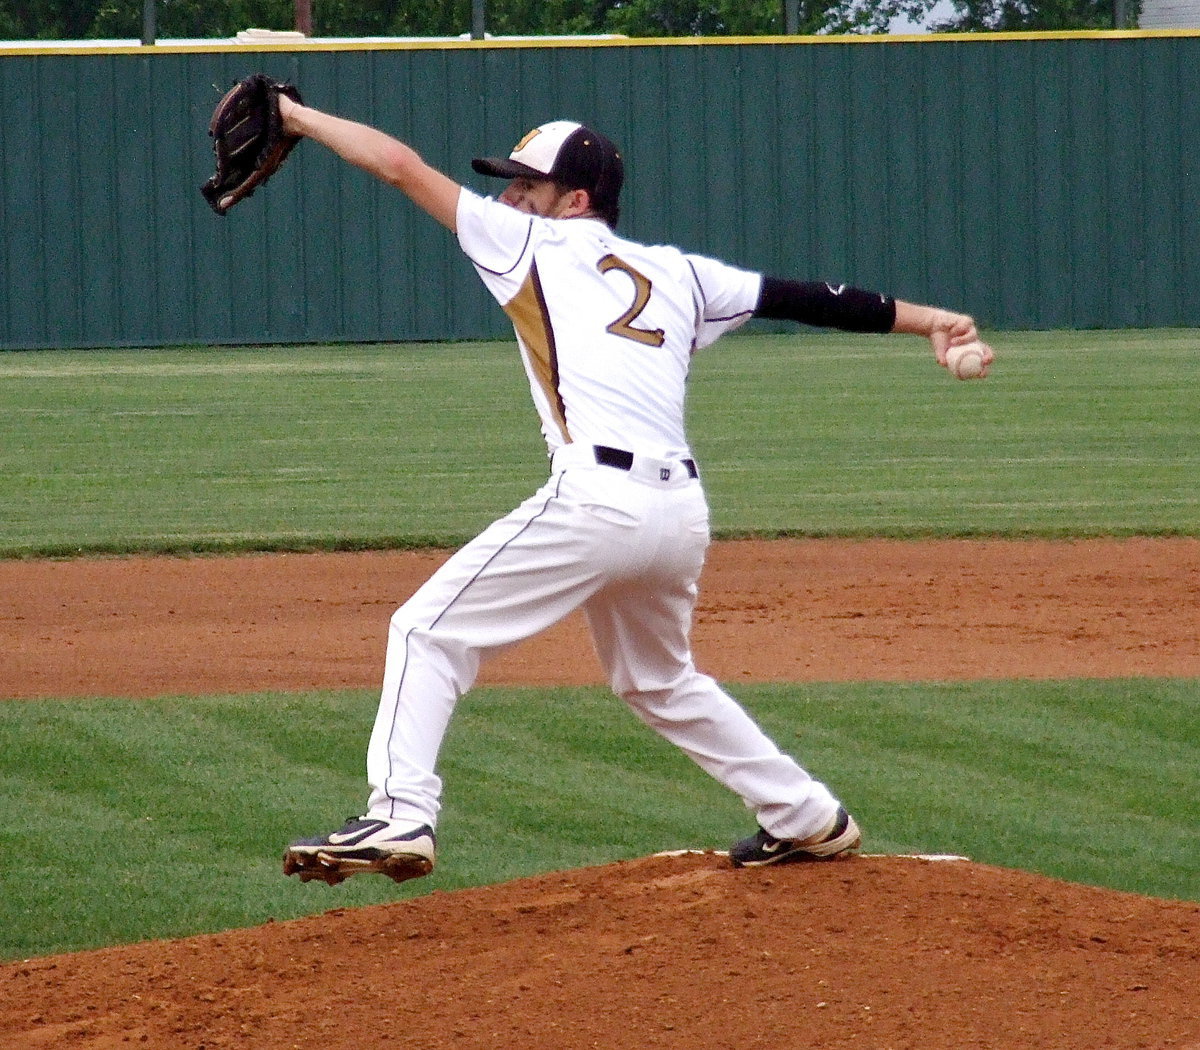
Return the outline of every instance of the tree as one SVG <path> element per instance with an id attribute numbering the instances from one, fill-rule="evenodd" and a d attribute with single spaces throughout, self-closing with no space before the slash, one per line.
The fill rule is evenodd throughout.
<path id="1" fill-rule="evenodd" d="M 783 0 L 619 0 L 611 5 L 604 22 L 607 31 L 639 37 L 673 36 L 780 35 L 785 32 Z M 898 15 L 920 20 L 937 0 L 825 0 L 799 0 L 799 32 L 803 34 L 856 33 L 884 30 Z"/>
<path id="2" fill-rule="evenodd" d="M 759 35 L 784 33 L 784 0 L 487 0 L 487 31 L 493 36 L 620 33 L 633 37 Z M 314 33 L 319 36 L 458 36 L 471 29 L 472 0 L 313 0 Z M 135 40 L 141 33 L 143 0 L 0 0 L 0 38 L 49 40 L 110 38 Z M 1114 3 L 1124 3 L 1135 13 L 1139 0 L 952 0 L 953 15 L 934 26 L 937 31 L 1054 30 L 1112 27 Z M 294 24 L 294 0 L 156 0 L 158 35 L 165 38 L 227 38 L 248 27 L 291 29 Z M 798 0 L 799 32 L 806 34 L 882 32 L 899 15 L 917 22 L 926 16 L 937 0 Z"/>
<path id="3" fill-rule="evenodd" d="M 0 0 L 0 31 L 9 39 L 62 40 L 87 39 L 137 39 L 141 35 L 144 0 Z M 159 36 L 178 38 L 228 37 L 251 25 L 290 29 L 293 21 L 293 0 L 156 0 L 156 19 Z"/>
<path id="4" fill-rule="evenodd" d="M 51 40 L 84 38 L 94 20 L 100 4 L 99 0 L 90 3 L 82 0 L 0 0 L 0 24 L 10 27 L 13 39 Z"/>
<path id="5" fill-rule="evenodd" d="M 319 36 L 457 36 L 469 30 L 471 17 L 471 0 L 446 0 L 433 4 L 426 0 L 313 0 L 314 33 Z"/>
<path id="6" fill-rule="evenodd" d="M 955 31 L 960 32 L 1042 30 L 1047 31 L 1105 29 L 1114 27 L 1114 0 L 1009 0 L 952 0 L 954 15 L 933 25 L 934 32 Z"/>

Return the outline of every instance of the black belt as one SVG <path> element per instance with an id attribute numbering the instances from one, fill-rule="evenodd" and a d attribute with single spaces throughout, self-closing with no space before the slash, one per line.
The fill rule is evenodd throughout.
<path id="1" fill-rule="evenodd" d="M 634 461 L 634 454 L 630 451 L 597 445 L 593 447 L 595 458 L 598 464 L 625 471 L 631 471 Z M 693 459 L 685 459 L 681 461 L 691 479 L 698 479 L 698 469 Z"/>

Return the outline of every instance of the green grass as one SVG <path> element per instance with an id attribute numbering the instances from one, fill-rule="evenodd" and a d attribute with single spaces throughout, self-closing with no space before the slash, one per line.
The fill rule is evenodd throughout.
<path id="1" fill-rule="evenodd" d="M 692 386 L 692 435 L 704 465 L 718 529 L 730 532 L 824 535 L 1076 535 L 1195 534 L 1200 530 L 1200 421 L 1192 395 L 1200 386 L 1200 332 L 997 333 L 994 338 L 999 360 L 985 381 L 958 382 L 930 363 L 920 341 L 828 335 L 717 345 L 710 359 L 698 361 Z"/>
<path id="2" fill-rule="evenodd" d="M 328 829 L 363 806 L 362 757 L 376 697 L 362 692 L 139 700 L 16 702 L 0 705 L 0 847 L 0 957 L 8 959 L 236 927 L 648 854 L 674 847 L 725 847 L 753 825 L 740 803 L 639 723 L 605 689 L 481 690 L 464 699 L 442 755 L 446 790 L 439 867 L 429 879 L 398 886 L 382 879 L 355 879 L 335 889 L 282 878 L 278 859 L 288 838 Z M 738 695 L 774 736 L 851 805 L 867 831 L 870 852 L 956 852 L 982 861 L 1150 895 L 1200 900 L 1195 848 L 1195 771 L 1200 765 L 1198 681 L 1072 681 L 1051 683 L 753 686 Z"/>
<path id="3" fill-rule="evenodd" d="M 502 345 L 438 345 L 26 353 L 0 356 L 0 500 L 7 510 L 0 522 L 0 553 L 23 554 L 159 550 L 171 551 L 406 546 L 453 542 L 471 534 L 520 499 L 545 472 L 545 458 L 514 353 Z"/>
<path id="4" fill-rule="evenodd" d="M 0 557 L 81 552 L 341 548 L 458 544 L 519 501 L 546 474 L 544 451 L 515 348 L 505 343 L 429 345 L 8 353 L 0 361 Z M 1200 331 L 1005 333 L 994 337 L 1001 357 L 987 381 L 959 383 L 934 366 L 921 340 L 821 333 L 730 338 L 697 356 L 691 384 L 690 425 L 721 535 L 1110 535 L 1200 534 L 1200 417 L 1193 394 L 1200 385 Z"/>

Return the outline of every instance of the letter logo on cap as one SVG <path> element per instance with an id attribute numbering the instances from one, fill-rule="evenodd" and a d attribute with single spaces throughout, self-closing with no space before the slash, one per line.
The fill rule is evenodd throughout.
<path id="1" fill-rule="evenodd" d="M 534 128 L 526 134 L 514 148 L 512 152 L 515 154 L 521 152 L 537 135 L 541 134 L 541 128 Z"/>

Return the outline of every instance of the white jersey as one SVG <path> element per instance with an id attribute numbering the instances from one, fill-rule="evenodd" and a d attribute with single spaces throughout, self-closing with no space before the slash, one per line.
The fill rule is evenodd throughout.
<path id="1" fill-rule="evenodd" d="M 680 458 L 689 454 L 684 422 L 686 380 L 692 354 L 749 319 L 760 297 L 761 275 L 667 246 L 647 246 L 620 238 L 597 218 L 554 220 L 532 216 L 463 189 L 457 208 L 457 234 L 461 247 L 513 324 L 549 451 L 573 442 L 610 446 L 660 458 Z"/>

